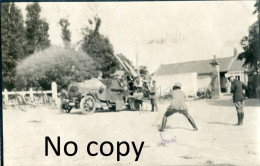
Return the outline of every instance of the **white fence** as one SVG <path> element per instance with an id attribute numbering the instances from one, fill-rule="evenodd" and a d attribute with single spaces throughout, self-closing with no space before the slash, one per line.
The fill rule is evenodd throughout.
<path id="1" fill-rule="evenodd" d="M 52 98 L 56 103 L 57 99 L 57 84 L 54 82 L 52 82 L 51 86 L 51 90 L 43 91 L 34 91 L 31 87 L 29 91 L 12 91 L 8 92 L 7 89 L 3 89 L 5 90 L 2 92 L 3 101 L 4 101 L 6 105 L 13 105 L 9 103 L 9 96 L 12 95 L 20 95 L 24 97 L 25 95 L 29 94 L 30 100 L 32 103 L 34 99 L 34 95 L 37 94 L 42 94 L 42 93 L 46 95 L 49 94 L 53 95 L 52 96 Z"/>

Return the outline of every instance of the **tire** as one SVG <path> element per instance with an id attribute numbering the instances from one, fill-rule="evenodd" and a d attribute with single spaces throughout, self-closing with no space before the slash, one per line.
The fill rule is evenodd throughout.
<path id="1" fill-rule="evenodd" d="M 109 110 L 114 111 L 116 111 L 116 106 L 112 105 L 114 106 L 109 107 Z"/>
<path id="2" fill-rule="evenodd" d="M 80 108 L 83 114 L 86 115 L 94 113 L 96 109 L 96 103 L 95 98 L 89 95 L 85 96 L 85 97 L 81 99 L 80 106 Z"/>

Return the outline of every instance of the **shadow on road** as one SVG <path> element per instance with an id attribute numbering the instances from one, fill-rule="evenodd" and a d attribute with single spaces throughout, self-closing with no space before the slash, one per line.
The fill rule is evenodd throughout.
<path id="1" fill-rule="evenodd" d="M 94 113 L 94 114 L 99 113 L 118 113 L 122 111 L 123 113 L 124 111 L 131 112 L 136 112 L 138 111 L 128 110 L 130 109 L 122 110 L 116 110 L 118 111 L 112 110 L 107 109 L 105 110 L 96 110 Z M 79 115 L 83 115 L 83 113 L 78 109 L 73 109 L 73 111 L 72 109 L 70 113 L 67 114 Z M 67 113 L 63 113 L 59 112 L 56 114 L 65 114 Z"/>
<path id="2" fill-rule="evenodd" d="M 78 114 L 78 115 L 82 114 L 82 115 L 84 114 L 80 111 L 76 111 L 76 112 L 72 110 L 69 114 Z"/>
<path id="3" fill-rule="evenodd" d="M 234 107 L 234 104 L 232 99 L 228 99 L 226 100 L 208 100 L 207 103 L 211 105 L 218 106 L 223 106 Z M 260 101 L 257 99 L 248 99 L 244 101 L 244 106 L 247 107 L 260 107 Z"/>
<path id="4" fill-rule="evenodd" d="M 225 125 L 234 126 L 234 124 L 222 122 L 209 122 L 207 123 L 212 124 Z"/>
<path id="5" fill-rule="evenodd" d="M 179 129 L 192 131 L 194 130 L 192 129 L 181 127 L 172 127 L 168 125 L 167 124 L 165 128 L 166 130 L 169 129 Z M 157 125 L 158 129 L 162 126 L 161 125 Z"/>
<path id="6" fill-rule="evenodd" d="M 193 131 L 193 129 L 186 128 L 182 127 L 166 127 L 166 129 L 183 129 L 184 130 Z"/>

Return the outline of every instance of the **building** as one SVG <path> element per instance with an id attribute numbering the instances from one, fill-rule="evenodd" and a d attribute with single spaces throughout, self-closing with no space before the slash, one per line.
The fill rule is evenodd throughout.
<path id="1" fill-rule="evenodd" d="M 196 94 L 199 89 L 207 89 L 212 82 L 213 74 L 213 68 L 214 68 L 211 64 L 213 60 L 209 58 L 209 60 L 194 61 L 179 63 L 161 65 L 155 73 L 153 77 L 157 82 L 160 89 L 160 94 L 163 95 L 169 92 L 175 82 L 180 82 L 183 86 L 182 88 L 186 94 L 193 96 Z M 218 81 L 220 93 L 230 93 L 230 83 L 225 76 L 227 74 L 234 76 L 238 79 L 247 84 L 248 78 L 247 79 L 246 68 L 242 66 L 245 61 L 237 60 L 237 51 L 235 48 L 233 57 L 219 58 L 214 59 L 219 63 L 218 71 L 219 69 L 219 81 Z"/>

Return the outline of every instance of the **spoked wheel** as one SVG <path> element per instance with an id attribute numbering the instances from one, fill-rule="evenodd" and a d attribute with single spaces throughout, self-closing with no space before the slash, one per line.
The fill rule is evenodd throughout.
<path id="1" fill-rule="evenodd" d="M 85 114 L 85 115 L 94 113 L 96 109 L 96 102 L 94 98 L 92 96 L 88 95 L 86 96 L 81 100 L 80 104 L 80 108 L 83 114 Z"/>

